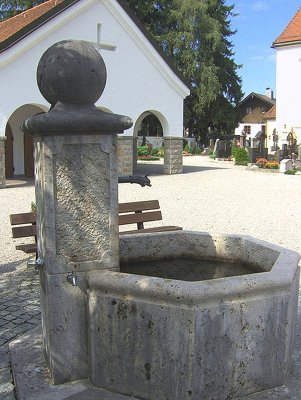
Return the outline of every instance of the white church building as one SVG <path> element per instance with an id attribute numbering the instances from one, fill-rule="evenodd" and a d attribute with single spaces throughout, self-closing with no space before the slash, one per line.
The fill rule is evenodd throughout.
<path id="1" fill-rule="evenodd" d="M 277 97 L 276 116 L 276 129 L 279 139 L 279 147 L 281 148 L 283 144 L 287 144 L 287 137 L 291 132 L 297 144 L 301 144 L 301 56 L 301 8 L 299 8 L 284 30 L 273 43 L 273 47 L 276 51 L 276 93 Z"/>
<path id="2" fill-rule="evenodd" d="M 50 106 L 39 92 L 36 81 L 36 73 L 37 65 L 43 53 L 54 43 L 68 39 L 84 40 L 92 43 L 101 53 L 106 65 L 108 76 L 105 90 L 97 105 L 103 110 L 130 116 L 134 122 L 133 127 L 118 137 L 118 167 L 120 175 L 132 174 L 135 168 L 137 139 L 138 132 L 145 117 L 152 114 L 158 118 L 162 127 L 165 151 L 163 172 L 167 174 L 182 173 L 183 115 L 183 101 L 190 92 L 188 83 L 166 57 L 150 35 L 122 0 L 49 0 L 42 4 L 0 23 L 0 83 L 1 91 L 0 114 L 0 186 L 5 187 L 5 177 L 12 177 L 18 175 L 33 176 L 33 154 L 31 138 L 23 134 L 19 127 L 21 122 L 35 114 L 48 111 Z"/>

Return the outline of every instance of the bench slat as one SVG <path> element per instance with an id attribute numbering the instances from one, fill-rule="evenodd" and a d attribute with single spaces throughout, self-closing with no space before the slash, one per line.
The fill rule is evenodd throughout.
<path id="1" fill-rule="evenodd" d="M 12 227 L 12 232 L 13 238 L 18 238 L 25 237 L 36 236 L 36 225 L 28 225 L 26 226 L 22 226 Z"/>
<path id="2" fill-rule="evenodd" d="M 37 252 L 37 244 L 35 243 L 31 243 L 33 244 L 24 244 L 18 245 L 16 246 L 16 250 L 20 250 L 26 253 L 27 254 Z"/>
<path id="3" fill-rule="evenodd" d="M 136 212 L 134 211 L 140 212 L 138 211 L 152 210 L 156 210 L 160 209 L 159 202 L 158 200 L 150 200 L 148 201 L 130 202 L 124 203 L 120 203 L 119 206 L 119 213 Z"/>
<path id="4" fill-rule="evenodd" d="M 36 222 L 36 214 L 34 213 L 22 213 L 20 214 L 12 214 L 10 215 L 10 219 L 11 225 L 16 225 L 27 224 L 31 224 L 29 223 L 35 224 Z"/>
<path id="5" fill-rule="evenodd" d="M 119 232 L 120 235 L 128 234 L 172 231 L 182 230 L 182 227 L 172 226 L 163 226 L 147 228 L 142 227 L 144 222 L 157 221 L 162 220 L 162 214 L 160 210 L 159 201 L 157 200 L 150 200 L 146 201 L 119 203 L 119 225 L 136 224 L 139 229 L 136 230 L 124 231 Z M 36 230 L 36 213 L 22 213 L 20 214 L 11 214 L 10 218 L 12 229 L 13 238 L 19 238 L 32 236 L 36 238 L 37 233 Z M 29 244 L 24 244 L 16 245 L 16 250 L 21 250 L 26 253 L 32 253 L 37 252 L 37 243 L 31 243 Z M 24 225 L 26 224 L 33 224 L 31 225 Z M 20 226 L 14 226 L 16 225 L 22 225 Z"/>
<path id="6" fill-rule="evenodd" d="M 119 216 L 119 225 L 132 224 L 142 222 L 148 222 L 153 221 L 162 220 L 162 216 L 161 211 L 151 211 L 151 212 L 127 214 Z"/>
<path id="7" fill-rule="evenodd" d="M 165 232 L 172 231 L 182 230 L 182 228 L 181 227 L 173 226 L 161 226 L 159 227 L 147 228 L 143 229 L 126 231 L 119 232 L 119 235 L 130 234 L 134 234 L 138 233 L 139 234 L 143 233 L 162 232 L 167 231 Z"/>

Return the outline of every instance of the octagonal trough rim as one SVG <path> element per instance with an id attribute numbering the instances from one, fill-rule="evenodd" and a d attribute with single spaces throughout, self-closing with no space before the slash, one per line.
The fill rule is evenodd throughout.
<path id="1" fill-rule="evenodd" d="M 183 231 L 177 232 L 152 233 L 146 234 L 156 238 L 165 237 L 165 240 L 176 235 L 210 236 L 212 238 L 235 239 L 240 238 L 260 245 L 279 253 L 270 271 L 264 272 L 257 272 L 250 274 L 200 281 L 187 281 L 132 274 L 109 270 L 91 271 L 87 273 L 86 278 L 89 290 L 100 290 L 105 292 L 122 296 L 126 298 L 144 299 L 153 302 L 160 302 L 185 305 L 190 307 L 203 305 L 208 302 L 225 301 L 235 301 L 239 298 L 266 296 L 276 294 L 280 295 L 289 291 L 299 272 L 298 263 L 301 255 L 293 251 L 252 237 L 248 235 L 212 235 L 205 232 Z M 121 240 L 130 241 L 141 240 L 141 234 L 123 236 Z"/>

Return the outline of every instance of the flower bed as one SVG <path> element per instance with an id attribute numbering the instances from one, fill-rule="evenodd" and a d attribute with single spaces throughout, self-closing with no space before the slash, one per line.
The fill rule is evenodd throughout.
<path id="1" fill-rule="evenodd" d="M 268 160 L 264 158 L 259 158 L 256 160 L 256 164 L 259 168 L 270 169 L 279 169 L 279 163 L 277 161 L 273 160 Z"/>

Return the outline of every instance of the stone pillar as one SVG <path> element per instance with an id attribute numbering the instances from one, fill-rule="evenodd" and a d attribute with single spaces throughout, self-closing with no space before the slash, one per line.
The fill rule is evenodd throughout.
<path id="1" fill-rule="evenodd" d="M 0 136 L 0 189 L 6 187 L 5 164 L 5 145 L 6 137 L 4 136 Z"/>
<path id="2" fill-rule="evenodd" d="M 164 174 L 168 175 L 171 174 L 178 174 L 183 172 L 183 154 L 182 156 L 183 148 L 183 137 L 164 137 Z"/>
<path id="3" fill-rule="evenodd" d="M 24 133 L 33 135 L 35 147 L 36 193 L 38 236 L 38 252 L 40 260 L 41 305 L 44 348 L 45 357 L 52 379 L 55 384 L 87 378 L 88 372 L 85 274 L 89 271 L 106 269 L 119 270 L 118 208 L 117 189 L 118 183 L 116 161 L 117 134 L 131 126 L 132 122 L 128 117 L 103 112 L 95 107 L 94 103 L 102 94 L 106 81 L 106 67 L 100 55 L 89 43 L 78 41 L 64 41 L 51 46 L 43 55 L 38 66 L 37 77 L 39 88 L 42 94 L 53 106 L 48 113 L 34 116 L 23 123 L 22 129 Z"/>
<path id="4" fill-rule="evenodd" d="M 132 175 L 133 173 L 133 164 L 134 160 L 133 149 L 133 137 L 131 136 L 118 136 L 117 141 L 117 156 L 118 174 L 119 176 Z"/>
<path id="5" fill-rule="evenodd" d="M 301 145 L 299 145 L 298 148 L 298 159 L 301 160 Z"/>

